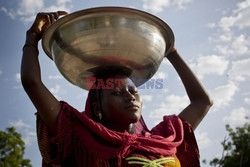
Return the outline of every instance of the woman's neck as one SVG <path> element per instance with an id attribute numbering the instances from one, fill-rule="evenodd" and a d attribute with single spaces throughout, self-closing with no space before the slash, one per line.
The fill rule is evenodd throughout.
<path id="1" fill-rule="evenodd" d="M 118 124 L 111 124 L 106 122 L 102 122 L 103 125 L 109 129 L 112 130 L 119 132 L 123 132 L 122 133 L 126 131 L 129 133 L 133 134 L 134 132 L 135 134 L 135 128 L 133 123 L 131 123 L 128 125 L 121 125 L 120 123 Z"/>

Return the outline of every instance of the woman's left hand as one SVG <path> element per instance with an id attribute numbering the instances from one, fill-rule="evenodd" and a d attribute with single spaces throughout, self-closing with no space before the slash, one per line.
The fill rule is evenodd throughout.
<path id="1" fill-rule="evenodd" d="M 48 27 L 57 20 L 60 16 L 66 15 L 69 13 L 65 11 L 56 11 L 58 12 L 42 13 L 38 13 L 34 22 L 30 28 L 29 31 L 30 31 L 36 34 L 38 38 L 39 41 L 41 39 L 43 34 Z"/>

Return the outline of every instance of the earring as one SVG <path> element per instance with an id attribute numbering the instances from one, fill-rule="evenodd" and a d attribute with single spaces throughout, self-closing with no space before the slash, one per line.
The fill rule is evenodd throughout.
<path id="1" fill-rule="evenodd" d="M 102 113 L 100 112 L 98 112 L 98 115 L 97 115 L 100 121 L 102 120 Z"/>

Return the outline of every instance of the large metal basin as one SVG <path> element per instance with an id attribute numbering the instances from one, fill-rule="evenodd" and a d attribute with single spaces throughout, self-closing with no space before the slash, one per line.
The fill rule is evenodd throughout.
<path id="1" fill-rule="evenodd" d="M 163 59 L 165 54 L 170 50 L 174 43 L 174 36 L 172 31 L 168 25 L 160 19 L 148 13 L 134 9 L 119 7 L 99 7 L 78 11 L 65 16 L 58 20 L 48 28 L 43 37 L 42 41 L 42 45 L 45 52 L 55 63 L 62 75 L 70 82 L 82 88 L 86 89 L 86 78 L 95 76 L 96 69 L 100 70 L 103 67 L 107 68 L 110 66 L 124 67 L 132 70 L 131 77 L 138 79 L 144 79 L 144 81 L 135 83 L 138 87 L 154 75 Z"/>

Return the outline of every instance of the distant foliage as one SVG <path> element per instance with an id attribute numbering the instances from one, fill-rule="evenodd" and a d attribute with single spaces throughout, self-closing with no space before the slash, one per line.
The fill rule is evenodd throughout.
<path id="1" fill-rule="evenodd" d="M 11 128 L 6 128 L 6 130 L 4 131 L 0 131 L 0 167 L 32 167 L 32 166 L 29 159 L 25 159 L 23 158 L 25 149 L 25 144 L 22 140 L 21 138 L 21 134 L 17 133 L 14 127 L 9 127 Z"/>
<path id="2" fill-rule="evenodd" d="M 246 122 L 242 127 L 238 127 L 234 129 L 232 128 L 228 125 L 226 125 L 226 129 L 229 133 L 229 137 L 224 139 L 222 143 L 223 149 L 222 157 L 221 159 L 215 158 L 211 161 L 210 160 L 210 164 L 211 166 L 228 167 L 250 167 L 250 124 Z"/>

